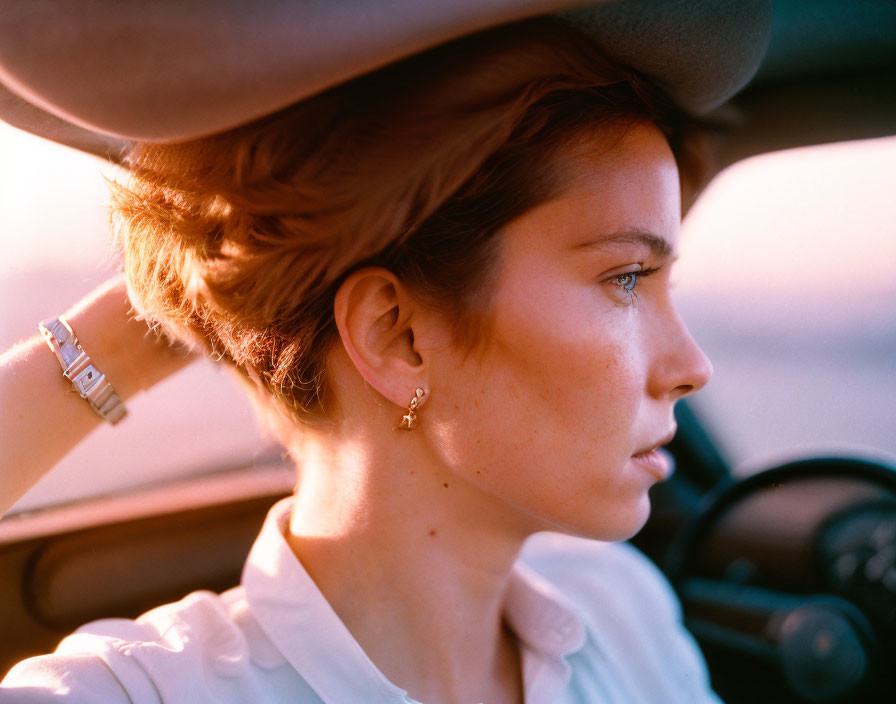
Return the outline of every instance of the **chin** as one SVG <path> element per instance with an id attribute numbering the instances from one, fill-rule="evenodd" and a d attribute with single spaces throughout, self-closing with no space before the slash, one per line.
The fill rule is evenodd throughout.
<path id="1" fill-rule="evenodd" d="M 650 500 L 645 492 L 642 497 L 632 505 L 622 506 L 615 506 L 598 513 L 593 511 L 587 516 L 583 516 L 581 521 L 575 521 L 565 520 L 544 529 L 561 532 L 578 537 L 607 542 L 621 542 L 629 539 L 639 532 L 647 521 L 650 511 Z"/>

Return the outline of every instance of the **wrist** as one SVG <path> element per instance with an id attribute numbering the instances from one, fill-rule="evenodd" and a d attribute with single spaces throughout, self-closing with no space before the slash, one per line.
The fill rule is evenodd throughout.
<path id="1" fill-rule="evenodd" d="M 127 293 L 124 277 L 120 276 L 106 284 L 65 313 L 83 348 L 114 387 L 120 398 L 125 401 L 186 365 L 189 360 L 186 352 L 174 350 L 150 331 L 146 323 L 134 318 L 134 312 Z"/>

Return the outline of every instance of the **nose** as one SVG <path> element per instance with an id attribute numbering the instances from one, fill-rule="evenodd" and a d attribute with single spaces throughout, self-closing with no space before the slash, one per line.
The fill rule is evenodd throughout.
<path id="1" fill-rule="evenodd" d="M 657 339 L 653 340 L 653 348 L 656 352 L 649 384 L 649 393 L 657 398 L 669 398 L 674 401 L 693 393 L 703 387 L 711 377 L 713 371 L 711 362 L 694 340 L 679 313 L 673 307 L 668 311 L 667 324 L 659 327 Z"/>

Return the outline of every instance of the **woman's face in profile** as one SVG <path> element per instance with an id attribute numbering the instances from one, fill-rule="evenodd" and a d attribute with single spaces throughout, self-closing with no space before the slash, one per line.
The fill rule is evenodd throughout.
<path id="1" fill-rule="evenodd" d="M 636 125 L 578 146 L 562 165 L 569 177 L 560 195 L 521 216 L 505 228 L 491 302 L 489 335 L 480 354 L 465 355 L 453 347 L 437 354 L 431 382 L 434 392 L 428 414 L 435 423 L 438 451 L 457 475 L 487 494 L 497 514 L 528 529 L 554 529 L 606 540 L 627 539 L 641 527 L 649 513 L 648 488 L 662 477 L 663 468 L 638 456 L 669 440 L 674 429 L 673 406 L 678 399 L 704 385 L 712 372 L 709 362 L 690 337 L 670 298 L 670 271 L 677 249 L 681 215 L 677 166 L 663 135 L 653 126 Z"/>

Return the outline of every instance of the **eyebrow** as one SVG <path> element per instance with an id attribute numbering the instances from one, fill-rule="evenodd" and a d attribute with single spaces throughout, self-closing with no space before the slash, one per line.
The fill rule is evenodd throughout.
<path id="1" fill-rule="evenodd" d="M 652 232 L 635 228 L 625 228 L 625 229 L 602 235 L 592 240 L 574 246 L 574 249 L 595 250 L 601 250 L 620 245 L 639 245 L 646 246 L 655 257 L 665 259 L 674 259 L 677 255 L 673 247 L 666 239 Z"/>

